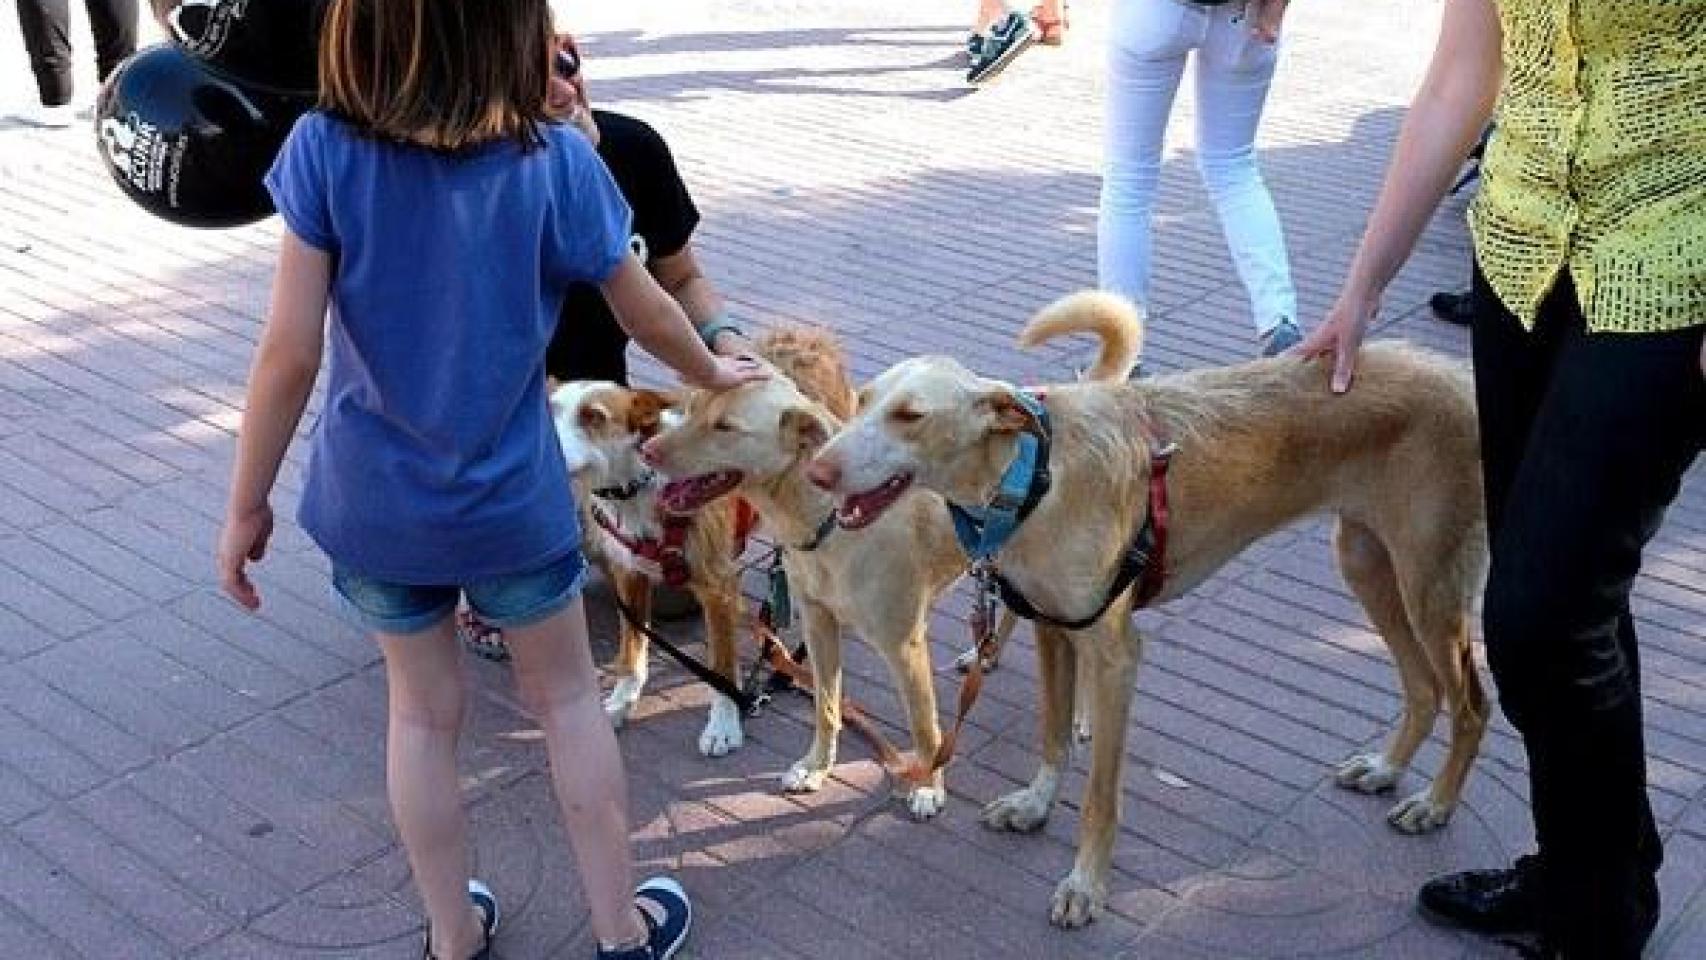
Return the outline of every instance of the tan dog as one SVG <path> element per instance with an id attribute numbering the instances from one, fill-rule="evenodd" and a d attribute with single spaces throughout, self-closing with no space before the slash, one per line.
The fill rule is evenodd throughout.
<path id="1" fill-rule="evenodd" d="M 727 500 L 690 518 L 669 519 L 659 508 L 658 493 L 664 481 L 640 460 L 639 444 L 656 433 L 665 417 L 678 415 L 671 396 L 648 390 L 631 390 L 609 382 L 575 381 L 556 387 L 551 396 L 553 418 L 580 504 L 587 554 L 602 568 L 618 596 L 643 623 L 649 619 L 653 586 L 675 575 L 700 603 L 712 670 L 738 684 L 736 641 L 741 605 L 738 559 L 750 522 L 743 523 L 741 503 Z M 622 617 L 614 672 L 617 679 L 603 706 L 615 726 L 623 724 L 641 695 L 648 676 L 648 641 L 642 633 Z M 715 693 L 698 747 L 704 756 L 722 756 L 742 746 L 743 736 L 739 707 L 722 693 Z M 668 545 L 674 537 L 680 540 L 679 562 Z"/>
<path id="2" fill-rule="evenodd" d="M 1254 540 L 1309 513 L 1338 515 L 1337 549 L 1343 573 L 1393 653 L 1403 690 L 1404 711 L 1383 751 L 1349 758 L 1338 770 L 1339 784 L 1368 792 L 1392 788 L 1431 729 L 1443 699 L 1452 718 L 1449 754 L 1431 788 L 1397 804 L 1388 820 L 1405 833 L 1435 829 L 1449 818 L 1482 737 L 1488 710 L 1471 655 L 1468 629 L 1472 597 L 1485 571 L 1485 541 L 1475 416 L 1465 375 L 1445 360 L 1396 344 L 1376 343 L 1362 352 L 1356 388 L 1343 397 L 1329 394 L 1327 366 L 1284 357 L 1134 383 L 1087 383 L 1048 388 L 1042 402 L 1052 434 L 1052 488 L 996 556 L 1000 571 L 1039 611 L 1073 620 L 1094 614 L 1131 539 L 1152 513 L 1151 460 L 1162 437 L 1179 445 L 1164 482 L 1170 520 L 1156 602 L 1184 595 Z M 918 358 L 897 365 L 867 387 L 858 416 L 821 451 L 811 469 L 814 481 L 845 496 L 843 511 L 867 514 L 914 484 L 942 493 L 951 503 L 985 504 L 1017 450 L 1021 434 L 1040 426 L 1012 385 L 978 377 L 948 358 Z M 1141 644 L 1129 620 L 1134 594 L 1128 589 L 1090 627 L 1071 631 L 1038 624 L 1043 708 L 1042 764 L 1030 786 L 987 805 L 983 820 L 999 829 L 1035 831 L 1049 815 L 1067 759 L 1076 657 L 1091 658 L 1092 757 L 1075 865 L 1054 893 L 1050 918 L 1059 926 L 1082 926 L 1103 906 L 1118 816 L 1129 705 Z M 1041 313 L 1020 337 L 1026 346 L 1080 330 L 1104 339 L 1096 379 L 1130 370 L 1141 330 L 1135 309 L 1115 296 L 1091 292 L 1070 296 Z"/>
<path id="3" fill-rule="evenodd" d="M 840 632 L 849 626 L 883 654 L 908 712 L 915 753 L 930 758 L 941 743 L 925 629 L 933 601 L 963 572 L 967 561 L 955 542 L 941 498 L 923 490 L 896 499 L 877 521 L 854 531 L 833 528 L 834 499 L 805 480 L 804 465 L 854 407 L 839 346 L 827 332 L 792 330 L 768 334 L 756 347 L 783 375 L 715 395 L 697 394 L 690 399 L 684 420 L 644 444 L 646 460 L 676 478 L 663 494 L 672 510 L 701 508 L 734 491 L 751 501 L 784 550 L 783 561 L 796 609 L 800 611 L 816 690 L 816 728 L 811 750 L 784 775 L 784 790 L 803 793 L 820 788 L 836 760 L 842 680 Z M 939 770 L 927 784 L 913 785 L 907 800 L 914 817 L 933 817 L 946 802 Z"/>

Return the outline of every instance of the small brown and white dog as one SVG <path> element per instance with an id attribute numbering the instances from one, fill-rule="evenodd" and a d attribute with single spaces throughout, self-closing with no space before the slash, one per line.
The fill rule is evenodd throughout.
<path id="1" fill-rule="evenodd" d="M 941 497 L 921 490 L 895 501 L 880 519 L 856 531 L 835 528 L 835 499 L 807 482 L 804 465 L 853 409 L 854 399 L 839 346 L 829 333 L 813 330 L 780 330 L 763 336 L 756 345 L 757 353 L 780 371 L 778 376 L 720 393 L 691 395 L 682 421 L 661 431 L 643 447 L 647 461 L 674 478 L 662 496 L 674 510 L 708 509 L 732 492 L 750 500 L 783 550 L 783 563 L 796 609 L 800 612 L 816 693 L 816 729 L 810 751 L 783 775 L 784 791 L 807 792 L 819 790 L 835 762 L 841 719 L 842 659 L 840 637 L 843 626 L 852 628 L 880 652 L 892 672 L 910 723 L 914 750 L 919 757 L 932 758 L 941 742 L 926 631 L 929 610 L 937 597 L 963 573 L 967 561 L 957 545 Z M 934 817 L 946 802 L 940 770 L 927 783 L 911 784 L 907 802 L 914 818 Z"/>
<path id="2" fill-rule="evenodd" d="M 994 557 L 1001 574 L 1020 595 L 1048 616 L 1074 621 L 1092 615 L 1107 596 L 1116 569 L 1148 519 L 1169 513 L 1154 602 L 1182 596 L 1258 538 L 1310 513 L 1336 513 L 1340 569 L 1394 656 L 1403 692 L 1404 710 L 1382 751 L 1348 758 L 1336 771 L 1339 784 L 1369 793 L 1393 788 L 1445 703 L 1452 731 L 1446 760 L 1430 788 L 1398 803 L 1387 817 L 1398 830 L 1418 834 L 1447 822 L 1477 751 L 1489 711 L 1470 652 L 1471 601 L 1485 571 L 1485 537 L 1475 414 L 1466 376 L 1450 361 L 1399 344 L 1374 342 L 1362 350 L 1355 389 L 1340 397 L 1329 393 L 1327 365 L 1284 357 L 1130 383 L 1118 382 L 1130 371 L 1142 335 L 1135 307 L 1112 295 L 1089 291 L 1068 297 L 1039 313 L 1019 338 L 1026 347 L 1075 331 L 1099 334 L 1103 352 L 1088 382 L 1048 388 L 1032 400 L 1007 383 L 978 377 L 948 357 L 915 358 L 889 369 L 865 389 L 857 416 L 820 451 L 810 470 L 813 481 L 843 497 L 843 512 L 869 514 L 915 486 L 937 491 L 952 503 L 973 507 L 987 503 L 1020 448 L 1020 436 L 1047 428 L 1052 442 L 1052 486 Z M 996 829 L 1035 831 L 1050 815 L 1067 759 L 1077 657 L 1091 658 L 1091 763 L 1074 867 L 1055 890 L 1052 922 L 1071 928 L 1089 922 L 1104 904 L 1119 810 L 1129 706 L 1141 645 L 1130 619 L 1134 591 L 1125 590 L 1096 622 L 1075 630 L 1037 623 L 1043 708 L 1042 764 L 1029 786 L 988 804 L 982 819 Z M 1151 481 L 1159 443 L 1176 443 L 1159 496 Z"/>
<path id="3" fill-rule="evenodd" d="M 588 557 L 601 568 L 620 599 L 643 623 L 649 619 L 653 586 L 662 583 L 691 591 L 702 609 L 711 670 L 739 683 L 736 642 L 741 606 L 738 559 L 754 518 L 746 504 L 731 499 L 689 516 L 672 516 L 658 505 L 663 479 L 640 459 L 639 448 L 669 417 L 678 415 L 673 396 L 650 390 L 636 390 L 601 381 L 571 381 L 554 388 L 550 399 L 554 424 L 574 484 Z M 648 680 L 648 640 L 631 622 L 621 617 L 614 686 L 605 699 L 605 711 L 616 726 L 624 724 Z M 727 755 L 744 743 L 740 708 L 725 695 L 714 692 L 698 750 L 709 757 Z"/>

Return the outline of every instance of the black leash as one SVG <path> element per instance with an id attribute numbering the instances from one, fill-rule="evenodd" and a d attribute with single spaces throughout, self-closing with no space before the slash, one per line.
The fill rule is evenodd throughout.
<path id="1" fill-rule="evenodd" d="M 639 621 L 633 610 L 618 597 L 612 597 L 622 618 L 697 678 L 736 703 L 746 716 L 757 716 L 770 698 L 767 692 L 749 692 L 758 687 L 756 672 L 764 662 L 762 657 L 756 659 L 743 688 L 710 668 L 680 648 L 648 625 Z"/>

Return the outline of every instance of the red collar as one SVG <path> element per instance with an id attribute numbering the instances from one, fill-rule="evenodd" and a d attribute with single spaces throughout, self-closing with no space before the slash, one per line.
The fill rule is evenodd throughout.
<path id="1" fill-rule="evenodd" d="M 693 515 L 667 512 L 659 505 L 655 514 L 663 530 L 663 538 L 637 537 L 622 530 L 614 518 L 595 504 L 590 507 L 595 522 L 641 562 L 647 574 L 673 588 L 685 587 L 691 579 L 691 569 L 686 557 L 686 539 L 694 523 Z M 745 499 L 735 498 L 734 555 L 738 557 L 744 552 L 748 537 L 758 524 L 758 513 Z"/>

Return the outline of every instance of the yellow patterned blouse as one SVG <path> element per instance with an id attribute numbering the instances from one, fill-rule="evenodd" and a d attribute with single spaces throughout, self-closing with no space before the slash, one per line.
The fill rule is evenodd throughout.
<path id="1" fill-rule="evenodd" d="M 1565 267 L 1572 275 L 1589 330 L 1621 332 L 1672 331 L 1706 322 L 1706 0 L 1496 0 L 1503 33 L 1504 76 L 1495 135 L 1485 156 L 1483 187 L 1469 214 L 1478 263 L 1504 304 L 1531 327 L 1541 302 Z"/>

